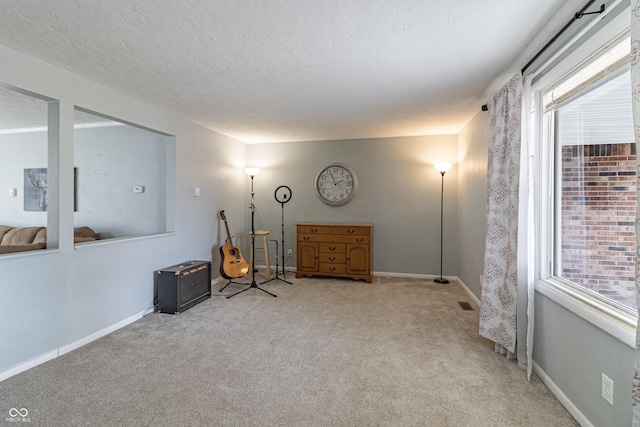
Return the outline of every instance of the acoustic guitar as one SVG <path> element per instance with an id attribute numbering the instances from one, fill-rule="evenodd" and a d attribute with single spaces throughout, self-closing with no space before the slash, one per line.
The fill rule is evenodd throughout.
<path id="1" fill-rule="evenodd" d="M 227 242 L 220 247 L 221 259 L 220 272 L 223 277 L 229 279 L 229 280 L 245 276 L 249 270 L 249 267 L 246 261 L 241 254 L 240 248 L 233 245 L 224 210 L 221 210 L 219 214 L 224 223 L 227 236 Z"/>

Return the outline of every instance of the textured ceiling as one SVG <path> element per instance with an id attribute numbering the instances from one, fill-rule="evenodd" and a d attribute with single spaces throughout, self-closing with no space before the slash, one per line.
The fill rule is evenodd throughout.
<path id="1" fill-rule="evenodd" d="M 202 125 L 245 142 L 261 142 L 367 138 L 457 133 L 479 110 L 484 91 L 516 58 L 562 3 L 557 0 L 227 0 L 99 1 L 91 0 L 1 0 L 0 43 L 122 92 L 161 106 Z"/>

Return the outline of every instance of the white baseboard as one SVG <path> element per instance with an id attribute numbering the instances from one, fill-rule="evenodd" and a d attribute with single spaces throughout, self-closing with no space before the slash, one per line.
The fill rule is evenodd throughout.
<path id="1" fill-rule="evenodd" d="M 129 317 L 119 322 L 72 343 L 68 345 L 60 347 L 23 363 L 17 365 L 4 371 L 0 372 L 0 382 L 20 373 L 72 351 L 121 328 L 141 318 L 148 310 L 144 311 Z"/>
<path id="2" fill-rule="evenodd" d="M 432 280 L 440 277 L 440 275 L 430 275 L 409 273 L 385 272 L 374 271 L 372 274 L 375 277 L 389 277 L 410 278 L 423 279 L 428 280 Z M 442 277 L 450 281 L 455 281 L 460 280 L 455 276 L 444 276 Z"/>
<path id="3" fill-rule="evenodd" d="M 544 371 L 534 360 L 533 365 L 533 370 L 536 374 L 552 393 L 582 427 L 595 427 L 586 417 L 571 401 Z"/>
<path id="4" fill-rule="evenodd" d="M 122 328 L 142 318 L 147 311 L 146 309 L 145 311 L 138 313 L 112 325 L 108 327 L 98 331 L 86 337 L 72 343 L 68 345 L 60 347 L 58 356 L 61 356 L 100 338 L 109 334 L 110 333 Z"/>
<path id="5" fill-rule="evenodd" d="M 480 306 L 480 299 L 458 278 L 454 279 L 460 284 L 474 302 L 479 309 Z"/>
<path id="6" fill-rule="evenodd" d="M 57 349 L 39 356 L 28 361 L 15 366 L 4 371 L 0 372 L 0 382 L 1 382 L 13 376 L 28 370 L 32 368 L 55 358 L 58 357 L 58 351 Z"/>

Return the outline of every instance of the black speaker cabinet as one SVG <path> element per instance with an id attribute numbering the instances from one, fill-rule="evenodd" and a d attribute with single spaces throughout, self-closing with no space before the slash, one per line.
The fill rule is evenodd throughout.
<path id="1" fill-rule="evenodd" d="M 178 314 L 187 309 L 211 297 L 211 263 L 207 261 L 189 261 L 181 264 L 161 269 L 156 271 L 157 281 L 157 298 L 156 309 L 158 312 Z"/>

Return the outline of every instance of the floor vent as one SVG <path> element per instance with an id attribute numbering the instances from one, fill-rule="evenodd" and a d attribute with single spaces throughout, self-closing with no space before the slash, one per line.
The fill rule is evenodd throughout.
<path id="1" fill-rule="evenodd" d="M 467 302 L 458 302 L 458 303 L 462 309 L 462 310 L 469 311 L 473 311 L 473 307 Z"/>

